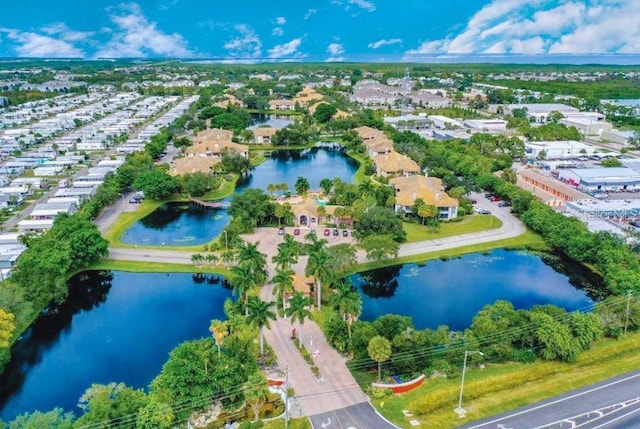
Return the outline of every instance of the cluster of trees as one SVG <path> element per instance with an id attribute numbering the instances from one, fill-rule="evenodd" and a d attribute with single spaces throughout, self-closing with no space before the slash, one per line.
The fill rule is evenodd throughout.
<path id="1" fill-rule="evenodd" d="M 233 130 L 239 133 L 251 125 L 251 115 L 246 109 L 238 108 L 230 106 L 226 108 L 224 108 L 217 106 L 209 106 L 202 109 L 198 115 L 198 119 L 203 121 L 210 120 L 210 128 L 220 128 Z"/>
<path id="2" fill-rule="evenodd" d="M 272 144 L 278 146 L 302 146 L 310 144 L 317 136 L 317 130 L 316 130 L 308 124 L 301 122 L 297 122 L 293 124 L 278 130 L 272 138 Z"/>
<path id="3" fill-rule="evenodd" d="M 446 325 L 435 329 L 417 330 L 409 317 L 394 315 L 381 316 L 373 322 L 357 321 L 351 324 L 341 311 L 337 310 L 326 319 L 323 329 L 332 345 L 339 351 L 354 356 L 349 366 L 356 371 L 369 371 L 374 369 L 377 362 L 384 362 L 384 372 L 388 375 L 414 376 L 424 372 L 439 371 L 449 373 L 459 370 L 465 349 L 482 350 L 485 355 L 484 360 L 495 363 L 512 361 L 531 362 L 538 358 L 570 362 L 575 360 L 582 351 L 589 349 L 593 343 L 604 335 L 618 337 L 625 330 L 636 330 L 640 328 L 640 300 L 633 298 L 630 304 L 630 317 L 626 319 L 626 299 L 615 297 L 598 304 L 594 313 L 569 312 L 552 305 L 537 306 L 529 310 L 515 310 L 512 304 L 502 300 L 486 306 L 476 314 L 470 327 L 463 332 L 451 331 Z M 383 343 L 379 336 L 391 347 L 388 358 L 379 360 L 371 354 L 371 342 Z M 381 349 L 381 343 L 374 348 Z"/>
<path id="4" fill-rule="evenodd" d="M 25 236 L 24 240 L 28 247 L 19 258 L 10 279 L 0 282 L 0 369 L 9 361 L 11 340 L 28 326 L 36 314 L 50 303 L 57 304 L 62 303 L 68 296 L 67 278 L 70 274 L 86 267 L 107 254 L 108 245 L 92 222 L 81 215 L 60 215 L 55 220 L 52 229 L 40 236 Z"/>

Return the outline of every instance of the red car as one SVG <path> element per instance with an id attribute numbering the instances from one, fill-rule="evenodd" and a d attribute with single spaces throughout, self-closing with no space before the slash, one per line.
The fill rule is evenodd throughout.
<path id="1" fill-rule="evenodd" d="M 296 228 L 295 230 L 294 228 L 294 235 L 296 236 L 300 235 L 300 229 Z"/>
<path id="2" fill-rule="evenodd" d="M 495 196 L 491 197 L 490 200 L 492 202 L 497 202 L 502 200 L 499 197 Z"/>
<path id="3" fill-rule="evenodd" d="M 329 236 L 330 234 L 330 230 L 328 229 L 324 229 L 324 236 Z"/>

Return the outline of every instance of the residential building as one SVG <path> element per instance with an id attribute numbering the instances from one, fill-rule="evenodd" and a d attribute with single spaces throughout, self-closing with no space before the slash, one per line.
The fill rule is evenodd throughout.
<path id="1" fill-rule="evenodd" d="M 259 127 L 253 130 L 254 140 L 254 144 L 271 144 L 272 138 L 278 130 L 277 128 L 273 127 Z"/>
<path id="2" fill-rule="evenodd" d="M 294 111 L 296 106 L 296 101 L 292 100 L 278 99 L 280 100 L 271 100 L 268 102 L 270 111 L 271 110 L 286 111 Z"/>
<path id="3" fill-rule="evenodd" d="M 428 205 L 432 205 L 438 207 L 438 219 L 449 220 L 457 217 L 459 203 L 457 199 L 452 198 L 444 191 L 444 187 L 441 179 L 433 177 L 428 177 L 421 175 L 414 175 L 410 176 L 392 178 L 389 182 L 394 188 L 396 193 L 395 196 L 396 202 L 394 207 L 396 211 L 400 211 L 406 214 L 413 212 L 413 208 L 417 199 L 420 198 Z"/>
<path id="4" fill-rule="evenodd" d="M 169 172 L 170 175 L 175 176 L 198 172 L 206 173 L 210 173 L 215 165 L 221 162 L 220 158 L 201 156 L 192 156 L 190 157 L 179 158 L 173 160 Z"/>
<path id="5" fill-rule="evenodd" d="M 420 166 L 417 163 L 407 156 L 394 151 L 391 151 L 387 153 L 373 157 L 373 160 L 377 175 L 385 177 L 390 176 L 408 176 L 417 174 L 421 172 Z"/>

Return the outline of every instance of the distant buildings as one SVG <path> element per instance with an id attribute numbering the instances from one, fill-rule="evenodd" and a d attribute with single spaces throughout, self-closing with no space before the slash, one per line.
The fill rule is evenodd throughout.
<path id="1" fill-rule="evenodd" d="M 563 181 L 579 189 L 592 192 L 605 191 L 625 191 L 640 190 L 640 173 L 629 168 L 622 167 L 618 168 L 597 168 L 575 169 L 568 169 L 558 170 L 558 178 Z"/>

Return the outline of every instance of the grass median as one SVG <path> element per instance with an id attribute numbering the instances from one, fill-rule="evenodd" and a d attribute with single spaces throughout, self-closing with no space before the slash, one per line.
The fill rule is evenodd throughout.
<path id="1" fill-rule="evenodd" d="M 402 428 L 411 428 L 410 419 L 418 420 L 422 427 L 437 429 L 453 428 L 480 419 L 492 416 L 561 394 L 568 391 L 590 385 L 640 368 L 638 357 L 640 350 L 640 333 L 636 332 L 618 340 L 604 339 L 594 344 L 593 348 L 582 353 L 575 363 L 539 361 L 532 364 L 495 364 L 487 363 L 485 370 L 475 369 L 468 370 L 465 380 L 464 399 L 464 407 L 467 411 L 467 416 L 463 421 L 453 411 L 457 404 L 460 385 L 460 376 L 451 379 L 441 378 L 427 379 L 423 385 L 413 391 L 403 394 L 372 401 L 375 407 L 387 418 Z M 418 414 L 416 408 L 417 403 L 428 404 L 424 414 Z M 414 410 L 412 418 L 405 417 L 402 410 Z"/>
<path id="2" fill-rule="evenodd" d="M 394 265 L 410 263 L 419 263 L 430 260 L 454 258 L 465 254 L 483 252 L 488 252 L 492 250 L 503 248 L 508 249 L 528 249 L 544 251 L 549 249 L 541 236 L 531 231 L 527 230 L 526 232 L 516 237 L 471 245 L 413 255 L 380 261 L 363 263 L 354 266 L 348 271 L 348 275 L 373 269 L 386 267 Z"/>

